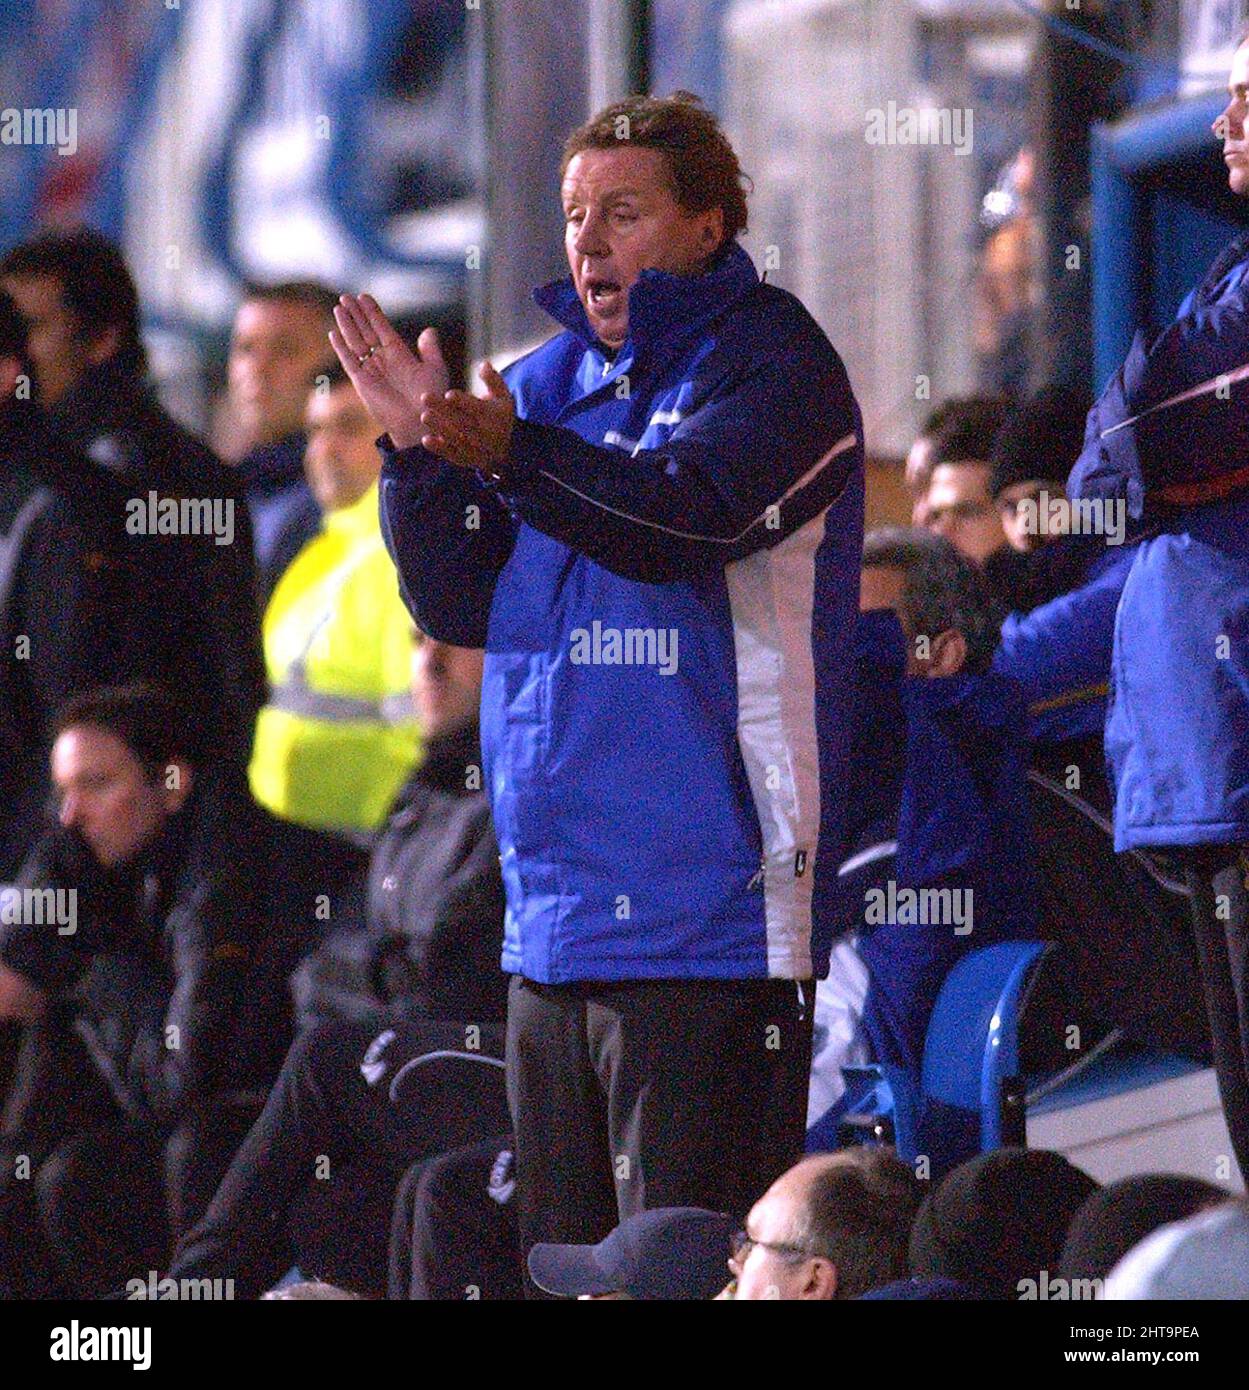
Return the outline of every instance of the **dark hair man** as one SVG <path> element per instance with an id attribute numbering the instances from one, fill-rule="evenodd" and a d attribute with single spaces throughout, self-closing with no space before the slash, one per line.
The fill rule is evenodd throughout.
<path id="1" fill-rule="evenodd" d="M 1249 529 L 1249 422 L 1244 383 L 1235 374 L 1249 356 L 1249 237 L 1242 233 L 1220 255 L 1168 327 L 1152 337 L 1143 331 L 1089 416 L 1085 447 L 1067 484 L 1071 497 L 1126 508 L 1132 521 L 1162 530 L 1142 543 L 1124 585 L 1114 631 L 1114 681 L 1106 725 L 1106 755 L 1115 786 L 1115 848 L 1120 851 L 1180 849 L 1187 859 L 1199 956 L 1221 1098 L 1241 1172 L 1249 1172 L 1249 896 L 1245 888 L 1249 834 L 1249 563 L 1245 548 Z M 1231 192 L 1249 196 L 1249 38 L 1235 51 L 1228 83 L 1229 102 L 1212 127 L 1223 145 Z"/>
<path id="2" fill-rule="evenodd" d="M 1065 534 L 1063 529 L 1052 531 L 1028 524 L 1030 520 L 1048 522 L 1048 503 L 1054 499 L 1065 502 L 1065 479 L 1082 446 L 1084 421 L 1091 403 L 1087 393 L 1061 384 L 1042 388 L 1009 413 L 995 437 L 989 457 L 991 472 L 990 489 L 1010 545 L 1019 552 L 1030 553 Z"/>
<path id="3" fill-rule="evenodd" d="M 323 856 L 323 871 L 347 874 L 363 867 L 366 854 L 357 841 L 380 828 L 418 755 L 419 741 L 409 691 L 412 623 L 397 590 L 394 568 L 382 539 L 378 513 L 378 425 L 336 361 L 305 392 L 306 474 L 318 511 L 318 527 L 278 581 L 266 607 L 261 631 L 272 695 L 258 716 L 250 779 L 256 800 L 282 819 L 317 832 L 305 838 L 313 855 Z"/>
<path id="4" fill-rule="evenodd" d="M 334 292 L 315 282 L 300 280 L 268 284 L 252 283 L 245 286 L 235 317 L 228 358 L 229 400 L 245 451 L 236 463 L 251 516 L 262 595 L 266 598 L 299 549 L 319 530 L 320 512 L 309 490 L 303 467 L 305 447 L 304 418 L 309 381 L 334 361 L 325 336 L 333 326 Z"/>
<path id="5" fill-rule="evenodd" d="M 1007 414 L 1006 401 L 993 397 L 971 399 L 945 421 L 931 441 L 928 483 L 922 498 L 923 525 L 952 543 L 956 549 L 983 570 L 996 597 L 1005 611 L 1027 607 L 1026 560 L 1010 546 L 991 492 L 992 472 L 990 462 L 994 442 Z"/>
<path id="6" fill-rule="evenodd" d="M 1095 1180 L 1060 1154 L 1051 1151 L 1006 1147 L 977 1155 L 950 1172 L 926 1195 L 910 1232 L 909 1259 L 912 1275 L 923 1280 L 950 1279 L 977 1290 L 983 1298 L 1009 1300 L 1033 1294 L 1045 1271 L 1057 1271 L 1068 1229 L 1077 1212 L 1098 1186 Z"/>
<path id="7" fill-rule="evenodd" d="M 29 1024 L 5 1123 L 5 1163 L 0 1185 L 0 1281 L 13 1293 L 101 1294 L 127 1276 L 160 1266 L 166 1244 L 165 1211 L 176 1226 L 195 1216 L 227 1162 L 247 1112 L 243 1094 L 268 1084 L 283 1046 L 284 978 L 294 954 L 266 895 L 274 878 L 263 817 L 244 800 L 203 795 L 208 776 L 180 711 L 160 691 L 133 687 L 78 696 L 59 716 L 51 762 L 59 804 L 59 826 L 39 842 L 15 883 L 0 891 L 0 1016 Z"/>
<path id="8" fill-rule="evenodd" d="M 369 298 L 343 297 L 332 342 L 358 390 L 389 434 L 381 485 L 385 532 L 417 625 L 445 641 L 486 647 L 482 713 L 483 749 L 509 905 L 502 965 L 510 973 L 509 1062 L 524 1240 L 591 1244 L 637 1209 L 684 1204 L 741 1215 L 755 1190 L 800 1151 L 810 1058 L 810 979 L 828 968 L 826 901 L 841 855 L 855 587 L 862 522 L 861 416 L 838 356 L 800 303 L 760 279 L 736 237 L 746 224 L 742 180 L 732 145 L 695 97 L 633 97 L 601 111 L 566 142 L 561 185 L 570 276 L 536 293 L 564 331 L 507 370 L 482 367 L 485 399 L 449 391 L 436 336 L 426 329 L 412 354 Z"/>
<path id="9" fill-rule="evenodd" d="M 912 1170 L 888 1148 L 851 1147 L 835 1153 L 808 1157 L 783 1174 L 752 1207 L 729 1264 L 735 1279 L 726 1295 L 738 1300 L 849 1300 L 906 1276 L 909 1233 L 923 1194 Z"/>
<path id="10" fill-rule="evenodd" d="M 989 433 L 994 432 L 1004 417 L 1006 402 L 1000 397 L 986 396 L 948 397 L 930 412 L 909 449 L 905 463 L 904 482 L 913 499 L 912 524 L 919 527 L 927 525 L 927 511 L 924 499 L 930 480 L 936 454 L 944 452 L 944 441 L 965 436 L 968 428 L 977 436 L 983 435 L 985 429 L 977 421 L 986 421 Z"/>
<path id="11" fill-rule="evenodd" d="M 39 834 L 48 787 L 48 757 L 55 714 L 74 693 L 95 683 L 108 668 L 111 644 L 104 620 L 103 590 L 94 561 L 99 500 L 85 469 L 71 470 L 54 454 L 42 412 L 35 400 L 26 324 L 9 295 L 0 289 L 0 881 L 15 873 Z"/>
<path id="12" fill-rule="evenodd" d="M 860 663 L 875 672 L 879 702 L 888 711 L 897 692 L 900 726 L 892 730 L 877 728 L 863 751 L 863 779 L 896 785 L 887 772 L 893 746 L 906 749 L 895 809 L 897 853 L 892 865 L 894 891 L 869 888 L 859 937 L 861 953 L 871 973 L 863 1021 L 875 1058 L 919 1072 L 928 1019 L 945 975 L 966 950 L 1011 935 L 1028 934 L 1035 923 L 1036 897 L 1026 794 L 1026 754 L 1022 704 L 1012 683 L 990 672 L 999 615 L 982 573 L 946 542 L 922 531 L 885 528 L 866 536 L 861 586 Z M 947 905 L 935 920 L 908 909 L 902 890 L 937 889 L 938 901 Z M 934 1168 L 945 1155 L 933 1140 Z M 951 1148 L 963 1141 L 951 1132 Z"/>
<path id="13" fill-rule="evenodd" d="M 118 247 L 96 231 L 79 228 L 46 230 L 9 251 L 0 262 L 0 283 L 10 293 L 30 326 L 30 354 L 58 456 L 87 461 L 100 500 L 98 568 L 112 653 L 110 665 L 96 674 L 96 683 L 146 680 L 161 685 L 187 703 L 206 739 L 206 752 L 244 777 L 264 684 L 250 527 L 231 476 L 204 445 L 178 426 L 161 408 L 146 384 L 135 287 Z"/>
<path id="14" fill-rule="evenodd" d="M 364 920 L 340 920 L 328 940 L 296 970 L 293 986 L 307 1029 L 291 1049 L 269 1101 L 234 1161 L 203 1220 L 181 1245 L 172 1274 L 179 1278 L 234 1277 L 241 1297 L 263 1290 L 292 1263 L 292 1237 L 301 1263 L 362 1291 L 378 1290 L 385 1273 L 385 1236 L 395 1185 L 411 1162 L 495 1132 L 508 1123 L 501 1058 L 507 980 L 496 964 L 504 907 L 497 848 L 481 783 L 478 725 L 482 653 L 424 638 L 413 659 L 412 696 L 428 740 L 426 757 L 403 788 L 371 858 Z M 312 1181 L 320 1154 L 332 1163 L 331 1182 Z M 287 1220 L 298 1211 L 308 1216 L 294 1230 Z"/>

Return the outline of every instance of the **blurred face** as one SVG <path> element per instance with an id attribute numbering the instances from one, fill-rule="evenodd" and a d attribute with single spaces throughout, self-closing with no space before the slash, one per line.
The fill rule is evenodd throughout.
<path id="1" fill-rule="evenodd" d="M 22 361 L 17 357 L 0 357 L 0 411 L 2 411 L 7 403 L 15 398 L 18 379 L 22 374 Z"/>
<path id="2" fill-rule="evenodd" d="M 305 423 L 307 438 L 304 465 L 311 492 L 323 512 L 337 510 L 358 502 L 377 480 L 380 470 L 380 457 L 375 442 L 382 431 L 361 401 L 354 388 L 349 383 L 327 391 L 315 389 L 307 396 Z"/>
<path id="3" fill-rule="evenodd" d="M 934 469 L 925 499 L 927 528 L 949 540 L 960 552 L 979 566 L 1004 544 L 1006 539 L 1001 519 L 988 493 L 990 471 L 988 465 L 980 462 L 938 464 Z"/>
<path id="4" fill-rule="evenodd" d="M 1037 534 L 1035 528 L 1029 531 L 1024 529 L 1024 514 L 1020 509 L 1020 504 L 1029 500 L 1037 501 L 1042 491 L 1049 489 L 1050 485 L 1040 479 L 1021 482 L 1003 489 L 996 499 L 996 504 L 1007 541 L 1016 551 L 1027 552 L 1037 548 L 1048 538 Z"/>
<path id="5" fill-rule="evenodd" d="M 423 733 L 428 737 L 454 733 L 477 722 L 479 711 L 484 654 L 482 650 L 457 647 L 421 636 L 414 650 L 412 672 L 412 689 L 414 704 Z"/>
<path id="6" fill-rule="evenodd" d="M 235 319 L 228 362 L 228 380 L 231 405 L 245 438 L 253 445 L 273 443 L 300 429 L 310 382 L 317 370 L 330 362 L 326 320 L 315 307 L 300 302 L 249 300 L 240 306 Z"/>
<path id="7" fill-rule="evenodd" d="M 151 780 L 127 745 L 115 735 L 92 725 L 71 726 L 56 739 L 51 756 L 52 777 L 60 799 L 59 819 L 62 825 L 79 832 L 97 861 L 106 868 L 125 863 L 157 838 L 167 819 L 180 807 L 189 791 L 190 775 L 185 765 L 179 764 L 179 788 L 167 788 L 163 780 Z"/>
<path id="8" fill-rule="evenodd" d="M 1228 82 L 1229 100 L 1224 110 L 1214 123 L 1213 130 L 1223 143 L 1224 155 L 1231 191 L 1239 195 L 1249 194 L 1249 148 L 1246 144 L 1245 123 L 1249 99 L 1249 45 L 1242 45 L 1234 55 Z"/>
<path id="9" fill-rule="evenodd" d="M 62 283 L 58 276 L 4 277 L 4 286 L 29 326 L 28 353 L 34 370 L 40 401 L 51 408 L 64 398 L 87 370 L 105 359 L 108 354 L 102 343 L 91 344 L 83 335 L 76 317 L 62 300 Z"/>
<path id="10" fill-rule="evenodd" d="M 793 1300 L 830 1298 L 835 1288 L 835 1271 L 830 1261 L 809 1254 L 794 1242 L 793 1233 L 809 1187 L 810 1166 L 801 1163 L 780 1177 L 752 1208 L 745 1225 L 746 1241 L 729 1260 L 729 1267 L 736 1279 L 736 1300 Z"/>
<path id="11" fill-rule="evenodd" d="M 658 151 L 625 144 L 619 149 L 582 151 L 569 162 L 561 190 L 566 222 L 565 245 L 573 281 L 594 333 L 605 346 L 616 350 L 628 334 L 628 292 L 642 270 L 650 268 L 677 274 L 696 274 L 721 242 L 723 211 L 718 208 L 699 214 L 688 214 L 678 203 L 669 183 L 665 156 Z"/>

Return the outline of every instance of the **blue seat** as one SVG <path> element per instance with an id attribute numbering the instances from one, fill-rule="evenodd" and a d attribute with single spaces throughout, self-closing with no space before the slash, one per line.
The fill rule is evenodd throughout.
<path id="1" fill-rule="evenodd" d="M 1023 1092 L 1020 1088 L 1019 1021 L 1036 966 L 1048 947 L 1044 942 L 1014 940 L 973 951 L 957 963 L 944 982 L 927 1029 L 921 1086 L 924 1099 L 980 1114 L 980 1151 L 986 1151 L 1023 1140 Z"/>
<path id="2" fill-rule="evenodd" d="M 1047 946 L 1039 941 L 1010 941 L 972 951 L 956 964 L 944 981 L 928 1025 L 920 1082 L 904 1069 L 879 1063 L 843 1069 L 847 1090 L 847 1111 L 841 1126 L 846 1142 L 892 1142 L 903 1159 L 912 1163 L 920 1155 L 942 1147 L 940 1166 L 945 1168 L 976 1151 L 1024 1141 L 1024 1109 L 1018 1049 L 1019 1021 L 1034 971 Z"/>

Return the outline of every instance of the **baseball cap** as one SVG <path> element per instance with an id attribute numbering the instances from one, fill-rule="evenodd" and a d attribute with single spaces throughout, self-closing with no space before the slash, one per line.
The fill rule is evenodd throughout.
<path id="1" fill-rule="evenodd" d="M 664 1300 L 701 1300 L 714 1298 L 729 1278 L 726 1266 L 734 1225 L 729 1216 L 700 1208 L 678 1207 L 643 1211 L 624 1220 L 598 1245 L 542 1243 L 531 1248 L 528 1258 L 529 1275 L 543 1292 L 569 1297 L 623 1293 L 635 1299 Z"/>

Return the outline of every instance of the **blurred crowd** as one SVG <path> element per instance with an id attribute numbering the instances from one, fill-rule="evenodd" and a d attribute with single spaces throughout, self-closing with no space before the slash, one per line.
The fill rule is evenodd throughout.
<path id="1" fill-rule="evenodd" d="M 404 606 L 378 518 L 379 428 L 329 349 L 336 292 L 310 281 L 246 286 L 230 336 L 224 462 L 163 410 L 149 384 L 134 282 L 116 246 L 90 230 L 41 232 L 0 260 L 0 1099 L 0 1295 L 109 1297 L 156 1270 L 179 1280 L 230 1279 L 238 1297 L 257 1297 L 298 1271 L 369 1297 L 518 1297 L 531 1284 L 564 1296 L 854 1298 L 1040 1297 L 1038 1280 L 1095 1281 L 1123 1297 L 1203 1296 L 1218 1271 L 1244 1282 L 1247 1215 L 1210 1184 L 1158 1175 L 1101 1188 L 1057 1155 L 1007 1148 L 988 1154 L 939 1112 L 921 1116 L 927 1181 L 885 1148 L 850 1143 L 842 1067 L 873 1060 L 919 1075 L 939 989 L 965 952 L 1010 939 L 1048 942 L 1021 1025 L 1025 1071 L 1056 1073 L 1112 1036 L 1208 1063 L 1212 1053 L 1183 868 L 1161 851 L 1116 855 L 1103 742 L 1116 608 L 1144 532 L 1088 535 L 1060 504 L 1091 402 L 1057 385 L 1025 399 L 952 398 L 932 413 L 905 464 L 914 522 L 865 537 L 856 656 L 859 701 L 833 970 L 817 989 L 807 1144 L 813 1152 L 737 1214 L 659 1208 L 625 1220 L 601 1246 L 521 1246 L 514 1217 L 503 1059 L 507 980 L 498 963 L 506 905 L 478 740 L 483 653 L 422 636 Z M 880 894 L 943 892 L 953 918 L 864 911 Z"/>

